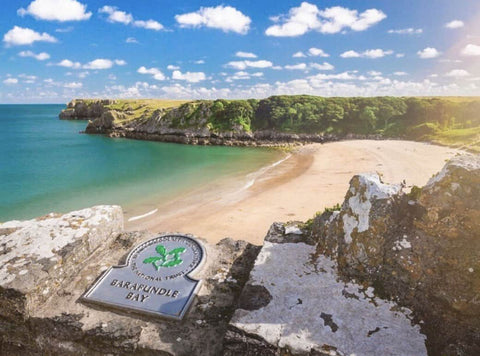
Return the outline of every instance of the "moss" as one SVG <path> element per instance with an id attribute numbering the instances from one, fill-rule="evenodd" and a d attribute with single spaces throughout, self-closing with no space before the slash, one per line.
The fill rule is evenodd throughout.
<path id="1" fill-rule="evenodd" d="M 323 212 L 324 213 L 338 211 L 341 209 L 341 205 L 338 203 L 334 205 L 335 206 L 325 208 Z"/>
<path id="2" fill-rule="evenodd" d="M 411 188 L 410 194 L 409 192 L 408 197 L 413 200 L 418 200 L 422 192 L 422 188 L 415 185 Z"/>

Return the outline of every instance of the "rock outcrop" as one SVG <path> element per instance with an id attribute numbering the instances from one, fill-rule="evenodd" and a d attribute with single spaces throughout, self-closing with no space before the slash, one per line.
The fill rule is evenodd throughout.
<path id="1" fill-rule="evenodd" d="M 103 113 L 107 110 L 106 106 L 110 105 L 115 103 L 115 100 L 105 99 L 86 100 L 80 99 L 75 99 L 67 104 L 67 108 L 61 111 L 58 118 L 65 120 L 82 120 L 93 119 L 101 117 Z"/>
<path id="2" fill-rule="evenodd" d="M 197 276 L 204 282 L 187 316 L 180 322 L 126 313 L 81 302 L 79 298 L 109 266 L 122 264 L 133 246 L 157 235 L 146 232 L 122 232 L 123 216 L 120 207 L 101 206 L 60 215 L 54 214 L 28 221 L 13 221 L 0 225 L 1 250 L 0 257 L 0 354 L 111 355 L 131 354 L 142 355 L 298 355 L 446 355 L 467 356 L 480 354 L 480 155 L 455 157 L 423 188 L 414 187 L 408 194 L 402 191 L 402 186 L 385 184 L 377 174 L 366 174 L 353 177 L 341 208 L 335 212 L 329 209 L 309 222 L 273 223 L 261 248 L 244 242 L 225 239 L 215 245 L 204 243 L 207 255 L 206 264 Z"/>
<path id="3" fill-rule="evenodd" d="M 225 239 L 215 245 L 205 245 L 208 258 L 204 267 L 196 277 L 203 280 L 203 285 L 187 317 L 181 322 L 172 321 L 115 311 L 81 302 L 79 298 L 109 266 L 121 264 L 132 247 L 157 235 L 150 233 L 123 233 L 123 215 L 120 207 L 100 206 L 62 215 L 52 214 L 30 221 L 12 221 L 0 225 L 0 236 L 2 244 L 0 276 L 0 355 L 7 355 L 173 355 L 221 355 L 223 338 L 237 299 L 260 248 L 244 242 Z"/>
<path id="4" fill-rule="evenodd" d="M 316 254 L 316 247 L 302 242 L 292 243 L 288 233 L 284 232 L 285 241 L 281 241 L 278 234 L 268 235 L 240 298 L 238 307 L 232 319 L 225 340 L 225 355 L 353 355 L 426 355 L 425 338 L 421 333 L 419 325 L 412 325 L 411 311 L 400 307 L 394 302 L 375 297 L 373 288 L 363 286 L 352 281 L 340 281 L 337 269 L 337 263 L 328 257 Z"/>
<path id="5" fill-rule="evenodd" d="M 60 119 L 71 120 L 80 119 L 89 121 L 84 132 L 91 134 L 103 134 L 112 137 L 122 137 L 136 139 L 198 145 L 256 146 L 272 146 L 306 144 L 304 143 L 333 141 L 338 139 L 333 135 L 329 135 L 302 133 L 286 133 L 273 130 L 258 130 L 253 132 L 247 131 L 241 124 L 236 124 L 228 129 L 213 129 L 209 121 L 212 115 L 211 103 L 204 102 L 183 104 L 177 107 L 163 108 L 151 110 L 146 107 L 140 114 L 133 111 L 129 105 L 124 111 L 112 109 L 111 105 L 117 102 L 113 100 L 86 100 L 76 99 L 67 104 L 67 108 L 59 114 Z"/>
<path id="6" fill-rule="evenodd" d="M 401 305 L 413 309 L 416 322 L 422 322 L 422 330 L 427 336 L 427 345 L 431 355 L 480 355 L 480 156 L 459 156 L 448 162 L 441 172 L 431 179 L 424 188 L 415 188 L 408 194 L 400 194 L 398 186 L 384 185 L 376 175 L 357 175 L 351 180 L 350 187 L 340 211 L 326 213 L 316 219 L 313 226 L 314 236 L 318 243 L 316 253 L 328 256 L 337 262 L 340 275 L 347 280 L 355 279 L 366 287 L 374 287 L 376 295 L 395 300 Z"/>

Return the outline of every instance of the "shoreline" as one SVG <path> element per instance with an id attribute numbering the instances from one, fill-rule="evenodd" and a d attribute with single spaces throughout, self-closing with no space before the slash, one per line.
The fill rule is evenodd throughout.
<path id="1" fill-rule="evenodd" d="M 375 171 L 382 173 L 385 181 L 391 183 L 399 183 L 406 179 L 407 186 L 416 185 L 421 186 L 444 165 L 444 160 L 456 154 L 458 150 L 447 147 L 411 141 L 395 140 L 350 140 L 319 144 L 307 144 L 291 151 L 291 156 L 271 165 L 264 171 L 259 173 L 251 185 L 246 175 L 247 184 L 240 185 L 241 181 L 231 181 L 219 186 L 208 186 L 154 207 L 143 213 L 158 209 L 156 213 L 134 221 L 127 221 L 126 226 L 127 231 L 148 230 L 153 232 L 172 231 L 179 231 L 196 235 L 214 243 L 225 237 L 245 240 L 261 246 L 264 237 L 271 224 L 276 221 L 304 221 L 312 217 L 318 211 L 342 202 L 347 189 L 349 180 L 356 174 Z"/>

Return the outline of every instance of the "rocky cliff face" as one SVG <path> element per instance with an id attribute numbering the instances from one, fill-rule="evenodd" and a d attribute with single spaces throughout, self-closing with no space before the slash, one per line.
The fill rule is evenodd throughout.
<path id="1" fill-rule="evenodd" d="M 461 156 L 453 159 L 423 188 L 414 188 L 410 194 L 401 194 L 398 187 L 383 184 L 377 175 L 363 175 L 354 177 L 351 181 L 350 188 L 340 211 L 324 214 L 314 221 L 314 234 L 317 241 L 317 254 L 324 254 L 334 259 L 338 264 L 338 272 L 346 279 L 354 279 L 366 286 L 373 287 L 377 295 L 395 300 L 401 305 L 413 309 L 416 322 L 422 322 L 422 329 L 427 336 L 427 344 L 432 355 L 473 355 L 480 353 L 480 156 Z"/>
<path id="2" fill-rule="evenodd" d="M 136 116 L 135 112 L 131 110 L 123 111 L 109 108 L 109 105 L 116 104 L 114 100 L 80 100 L 74 100 L 67 104 L 67 108 L 60 113 L 59 117 L 66 120 L 77 119 L 90 120 L 84 132 L 91 134 L 103 134 L 113 137 L 122 137 L 136 139 L 199 145 L 257 146 L 272 146 L 298 144 L 313 142 L 321 142 L 338 140 L 332 135 L 283 133 L 273 130 L 265 130 L 253 132 L 246 131 L 242 125 L 234 125 L 228 129 L 213 129 L 208 120 L 211 116 L 211 103 L 202 102 L 195 104 L 188 103 L 177 107 L 144 111 L 140 116 Z"/>
<path id="3" fill-rule="evenodd" d="M 366 174 L 353 177 L 341 208 L 337 211 L 328 211 L 307 223 L 274 223 L 268 232 L 263 247 L 226 239 L 215 245 L 205 243 L 208 259 L 199 276 L 204 283 L 190 311 L 181 323 L 120 312 L 79 302 L 79 297 L 108 266 L 121 264 L 133 246 L 157 235 L 145 232 L 127 233 L 122 231 L 122 213 L 119 207 L 101 206 L 61 215 L 51 215 L 25 222 L 14 221 L 0 225 L 0 237 L 2 242 L 0 276 L 0 353 L 30 355 L 42 354 L 75 355 L 107 354 L 168 355 L 388 355 L 480 355 L 480 156 L 461 156 L 452 160 L 423 188 L 415 188 L 408 195 L 402 192 L 401 186 L 385 184 L 377 174 Z"/>
<path id="4" fill-rule="evenodd" d="M 82 120 L 93 119 L 101 117 L 103 113 L 107 110 L 106 106 L 115 103 L 115 100 L 106 99 L 104 100 L 91 100 L 75 99 L 68 103 L 66 109 L 62 110 L 59 116 L 60 119 L 69 120 L 76 120 L 74 119 Z"/>

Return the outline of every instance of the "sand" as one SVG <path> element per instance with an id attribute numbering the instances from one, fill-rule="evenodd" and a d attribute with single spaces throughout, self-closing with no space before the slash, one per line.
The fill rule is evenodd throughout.
<path id="1" fill-rule="evenodd" d="M 378 172 L 382 174 L 384 182 L 399 183 L 405 180 L 407 187 L 412 185 L 423 186 L 431 176 L 442 168 L 446 160 L 459 152 L 454 149 L 424 143 L 396 140 L 352 140 L 322 144 L 315 144 L 304 146 L 287 156 L 283 162 L 262 172 L 252 185 L 245 185 L 245 179 L 204 187 L 166 203 L 159 203 L 155 212 L 140 219 L 125 223 L 127 230 L 149 230 L 155 232 L 177 232 L 190 233 L 214 243 L 225 237 L 245 240 L 260 246 L 269 227 L 275 221 L 283 222 L 297 220 L 304 221 L 312 217 L 318 211 L 342 202 L 348 188 L 348 184 L 353 175 L 365 172 Z"/>

